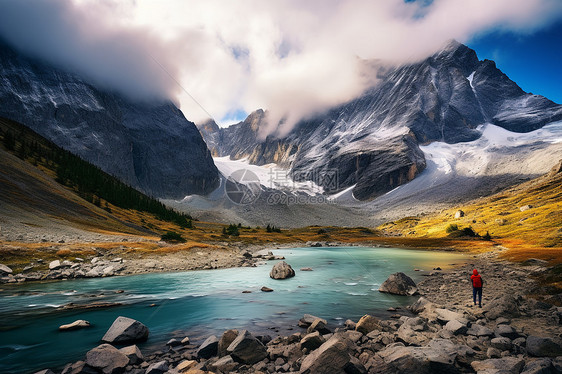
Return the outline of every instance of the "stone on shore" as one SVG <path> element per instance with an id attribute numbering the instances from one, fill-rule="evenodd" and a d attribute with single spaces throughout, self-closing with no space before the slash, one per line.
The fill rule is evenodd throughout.
<path id="1" fill-rule="evenodd" d="M 301 349 L 302 350 L 306 348 L 310 352 L 320 347 L 325 341 L 325 340 L 322 336 L 318 331 L 315 331 L 315 332 L 307 334 L 307 335 L 303 337 L 299 344 Z"/>
<path id="2" fill-rule="evenodd" d="M 344 340 L 336 336 L 331 338 L 317 349 L 304 358 L 301 365 L 300 372 L 303 373 L 325 374 L 342 373 L 344 372 L 344 367 L 348 364 L 351 359 L 350 355 L 347 350 L 347 345 Z"/>
<path id="3" fill-rule="evenodd" d="M 68 331 L 80 329 L 90 327 L 90 322 L 85 320 L 77 320 L 69 324 L 66 324 L 59 326 L 59 330 L 62 331 Z"/>
<path id="4" fill-rule="evenodd" d="M 87 352 L 86 357 L 86 364 L 91 367 L 96 369 L 104 374 L 122 373 L 129 362 L 129 358 L 116 348 L 109 344 L 103 344 Z"/>
<path id="5" fill-rule="evenodd" d="M 160 361 L 155 363 L 154 363 L 147 368 L 145 374 L 162 374 L 167 372 L 169 368 L 168 363 L 165 361 Z"/>
<path id="6" fill-rule="evenodd" d="M 490 359 L 482 361 L 473 361 L 471 364 L 472 368 L 478 373 L 495 373 L 516 374 L 520 373 L 525 363 L 523 359 L 515 357 L 503 357 L 505 358 Z"/>
<path id="7" fill-rule="evenodd" d="M 227 349 L 233 341 L 237 338 L 239 334 L 238 330 L 232 329 L 224 332 L 220 339 L 218 343 L 218 356 L 221 357 L 228 355 L 227 350 Z"/>
<path id="8" fill-rule="evenodd" d="M 486 318 L 495 320 L 500 317 L 516 317 L 520 316 L 519 304 L 517 300 L 514 296 L 507 294 L 509 295 L 504 295 L 484 305 L 483 312 L 485 314 Z"/>
<path id="9" fill-rule="evenodd" d="M 56 270 L 60 268 L 61 268 L 61 264 L 60 260 L 54 260 L 49 263 L 49 270 Z"/>
<path id="10" fill-rule="evenodd" d="M 12 274 L 13 272 L 13 270 L 9 267 L 3 264 L 0 264 L 0 275 L 5 275 Z"/>
<path id="11" fill-rule="evenodd" d="M 427 346 L 421 347 L 405 346 L 401 343 L 395 343 L 378 352 L 388 367 L 388 372 L 405 373 L 453 373 L 457 372 L 454 364 L 460 348 L 448 340 L 442 339 L 433 339 Z"/>
<path id="12" fill-rule="evenodd" d="M 235 362 L 232 357 L 227 355 L 208 365 L 207 364 L 207 369 L 213 372 L 217 372 L 228 373 L 230 372 L 238 366 L 238 363 Z"/>
<path id="13" fill-rule="evenodd" d="M 298 325 L 300 327 L 308 328 L 316 319 L 319 319 L 319 317 L 312 315 L 308 314 L 304 314 L 302 318 L 299 320 Z"/>
<path id="14" fill-rule="evenodd" d="M 238 335 L 235 340 L 231 343 L 227 349 L 227 351 L 232 358 L 238 362 L 246 364 L 254 364 L 264 359 L 267 355 L 267 350 L 265 346 L 247 330 L 242 330 Z"/>
<path id="15" fill-rule="evenodd" d="M 102 341 L 109 343 L 124 344 L 146 341 L 149 335 L 149 330 L 145 325 L 138 321 L 127 317 L 119 316 L 113 323 L 104 336 L 102 337 Z"/>
<path id="16" fill-rule="evenodd" d="M 539 357 L 553 357 L 562 356 L 562 346 L 560 342 L 547 337 L 540 337 L 531 335 L 527 337 L 526 344 L 526 348 L 529 355 Z"/>
<path id="17" fill-rule="evenodd" d="M 209 337 L 201 344 L 201 345 L 197 351 L 196 353 L 198 357 L 207 359 L 217 355 L 218 349 L 218 345 L 219 341 L 217 337 L 213 335 Z"/>
<path id="18" fill-rule="evenodd" d="M 131 345 L 120 349 L 120 352 L 126 355 L 129 359 L 131 364 L 135 365 L 140 363 L 144 361 L 144 357 L 142 353 L 139 348 L 135 345 Z"/>
<path id="19" fill-rule="evenodd" d="M 290 265 L 285 262 L 286 261 L 281 261 L 274 265 L 270 273 L 270 277 L 274 279 L 284 279 L 288 278 L 293 277 L 295 276 L 295 272 Z"/>
<path id="20" fill-rule="evenodd" d="M 379 330 L 381 329 L 380 320 L 377 318 L 373 316 L 369 315 L 365 315 L 361 317 L 361 319 L 357 322 L 355 330 L 366 335 L 373 331 L 374 330 Z"/>
<path id="21" fill-rule="evenodd" d="M 379 288 L 379 292 L 388 293 L 392 294 L 399 295 L 411 296 L 417 293 L 417 288 L 415 283 L 412 279 L 402 272 L 398 272 L 391 275 L 389 277 Z"/>
<path id="22" fill-rule="evenodd" d="M 186 373 L 197 365 L 197 361 L 193 360 L 183 360 L 175 367 L 175 371 L 179 372 L 180 373 Z"/>
<path id="23" fill-rule="evenodd" d="M 33 373 L 36 374 L 56 374 L 50 369 L 46 369 Z"/>
<path id="24" fill-rule="evenodd" d="M 458 320 L 449 320 L 451 321 L 447 322 L 444 328 L 449 331 L 455 335 L 464 335 L 468 330 L 468 329 L 467 325 L 463 323 Z"/>
<path id="25" fill-rule="evenodd" d="M 317 317 L 307 329 L 307 333 L 311 333 L 315 331 L 319 331 L 322 334 L 326 334 L 331 332 L 326 328 L 327 322 L 325 319 L 318 318 Z"/>

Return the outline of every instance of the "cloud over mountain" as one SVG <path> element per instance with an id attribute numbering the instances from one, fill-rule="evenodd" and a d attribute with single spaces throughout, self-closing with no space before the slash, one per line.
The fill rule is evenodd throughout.
<path id="1" fill-rule="evenodd" d="M 26 53 L 45 59 L 89 77 L 98 84 L 125 93 L 134 98 L 169 97 L 180 103 L 185 115 L 192 120 L 202 120 L 210 115 L 220 122 L 257 108 L 268 109 L 270 114 L 268 133 L 285 134 L 297 120 L 358 96 L 373 80 L 365 78 L 363 60 L 375 59 L 393 63 L 411 62 L 427 57 L 451 38 L 464 42 L 491 30 L 521 33 L 529 33 L 562 17 L 562 3 L 558 0 L 531 0 L 516 2 L 509 0 L 425 0 L 415 1 L 311 0 L 306 2 L 294 0 L 240 0 L 236 1 L 208 0 L 117 1 L 101 2 L 90 0 L 16 1 L 0 0 L 0 36 Z M 282 118 L 286 121 L 277 129 L 277 124 Z"/>

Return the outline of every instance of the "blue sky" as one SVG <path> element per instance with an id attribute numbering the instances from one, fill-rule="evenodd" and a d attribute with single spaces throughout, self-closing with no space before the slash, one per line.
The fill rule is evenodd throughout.
<path id="1" fill-rule="evenodd" d="M 509 32 L 495 31 L 474 39 L 466 44 L 476 51 L 480 60 L 487 59 L 494 60 L 498 68 L 506 74 L 525 91 L 542 95 L 557 103 L 562 104 L 562 19 L 554 24 L 528 35 L 516 34 Z"/>

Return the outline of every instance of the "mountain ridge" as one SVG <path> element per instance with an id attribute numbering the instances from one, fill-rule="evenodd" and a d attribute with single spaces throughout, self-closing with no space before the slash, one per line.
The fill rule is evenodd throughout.
<path id="1" fill-rule="evenodd" d="M 211 155 L 194 124 L 186 119 L 181 111 L 170 102 L 158 102 L 148 103 L 134 102 L 118 94 L 99 89 L 78 76 L 21 54 L 4 42 L 0 42 L 0 116 L 23 123 L 55 143 L 93 163 L 109 173 L 149 194 L 160 197 L 181 198 L 190 193 L 208 193 L 218 186 L 218 172 L 212 161 Z"/>
<path id="2" fill-rule="evenodd" d="M 496 67 L 494 61 L 478 59 L 475 51 L 460 43 L 452 41 L 447 47 L 422 62 L 395 67 L 380 73 L 381 82 L 357 98 L 310 120 L 302 121 L 285 137 L 277 138 L 271 135 L 261 141 L 258 132 L 268 114 L 260 110 L 250 114 L 246 120 L 230 127 L 202 133 L 214 156 L 231 156 L 235 159 L 246 158 L 252 163 L 261 165 L 273 162 L 290 169 L 297 178 L 308 179 L 315 173 L 338 170 L 340 184 L 336 192 L 353 186 L 353 195 L 362 201 L 376 198 L 398 186 L 410 181 L 425 169 L 425 159 L 418 146 L 436 141 L 456 143 L 474 140 L 481 136 L 477 128 L 480 124 L 491 123 L 511 131 L 528 132 L 562 118 L 562 106 L 538 95 L 527 94 Z"/>

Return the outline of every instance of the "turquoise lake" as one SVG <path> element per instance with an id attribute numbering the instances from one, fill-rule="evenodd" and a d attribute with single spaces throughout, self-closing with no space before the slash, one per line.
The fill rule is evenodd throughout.
<path id="1" fill-rule="evenodd" d="M 256 267 L 141 275 L 0 286 L 0 373 L 31 373 L 44 368 L 59 369 L 67 363 L 83 359 L 86 352 L 100 343 L 100 339 L 116 317 L 125 316 L 139 320 L 149 327 L 150 333 L 149 341 L 138 345 L 144 353 L 164 349 L 164 343 L 172 337 L 181 338 L 189 336 L 196 345 L 212 334 L 219 335 L 228 328 L 248 329 L 255 334 L 268 334 L 272 336 L 300 331 L 296 324 L 303 314 L 308 313 L 327 319 L 330 327 L 335 328 L 347 319 L 358 320 L 364 313 L 383 317 L 388 316 L 387 308 L 411 304 L 416 298 L 388 295 L 377 292 L 378 287 L 391 274 L 402 270 L 418 282 L 423 276 L 413 269 L 431 270 L 438 265 L 443 268 L 468 261 L 468 257 L 458 253 L 384 248 L 333 247 L 329 248 L 301 248 L 274 250 L 274 254 L 284 256 L 296 272 L 296 277 L 284 280 L 271 280 L 268 274 L 275 261 Z M 85 304 L 93 302 L 117 302 L 123 305 L 104 309 L 82 310 L 59 310 L 60 306 L 70 303 Z M 87 329 L 60 333 L 57 327 L 78 319 L 88 320 L 93 325 Z M 260 292 L 262 285 L 275 289 L 270 293 Z M 314 271 L 299 271 L 304 267 L 311 267 Z M 242 294 L 245 289 L 253 292 Z"/>

